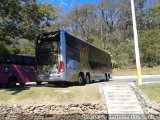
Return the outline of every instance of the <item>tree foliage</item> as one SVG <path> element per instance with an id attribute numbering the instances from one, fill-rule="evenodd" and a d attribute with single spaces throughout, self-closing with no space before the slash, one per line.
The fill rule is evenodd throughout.
<path id="1" fill-rule="evenodd" d="M 98 4 L 73 5 L 73 9 L 67 13 L 63 12 L 61 7 L 52 5 L 48 3 L 41 4 L 33 0 L 1 0 L 0 3 L 0 51 L 1 57 L 11 53 L 23 53 L 34 54 L 34 45 L 36 34 L 42 31 L 55 30 L 59 28 L 63 29 L 71 33 L 76 36 L 80 37 L 96 46 L 101 48 L 110 53 L 115 67 L 122 67 L 131 65 L 136 63 L 135 62 L 133 32 L 132 22 L 131 5 L 130 0 L 99 0 Z M 152 4 L 148 4 L 149 0 L 135 0 L 135 6 L 136 12 L 137 24 L 139 35 L 139 41 L 141 60 L 142 64 L 149 66 L 160 65 L 160 28 L 160 0 L 153 0 Z"/>
<path id="2" fill-rule="evenodd" d="M 158 64 L 160 64 L 160 29 L 156 29 L 154 30 L 150 30 L 142 31 L 140 34 L 140 41 L 141 55 L 142 63 L 148 64 L 146 65 L 150 67 L 157 65 Z"/>
<path id="3" fill-rule="evenodd" d="M 20 50 L 27 45 L 32 46 L 31 44 L 33 44 L 36 38 L 36 35 L 43 30 L 51 28 L 50 23 L 48 23 L 48 19 L 52 21 L 56 19 L 57 17 L 55 13 L 54 8 L 53 6 L 47 3 L 43 4 L 39 4 L 33 0 L 4 0 L 0 1 L 0 44 L 4 45 L 2 46 L 4 47 L 0 47 L 0 52 L 1 54 L 6 52 L 5 49 L 9 51 L 11 52 L 9 53 L 21 53 L 22 51 L 24 52 L 24 50 Z M 32 53 L 33 55 L 33 52 L 29 52 L 34 50 L 31 50 L 35 48 L 34 47 L 33 45 L 32 49 L 29 49 L 29 51 L 26 50 L 25 52 L 28 53 Z M 47 24 L 49 27 L 45 27 Z M 42 28 L 42 24 L 43 22 L 43 26 Z M 22 44 L 25 42 L 26 44 Z M 25 40 L 25 41 L 22 40 L 26 39 Z"/>

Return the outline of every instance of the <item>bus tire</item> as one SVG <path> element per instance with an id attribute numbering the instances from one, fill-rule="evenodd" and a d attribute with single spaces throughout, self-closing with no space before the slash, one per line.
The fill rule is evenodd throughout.
<path id="1" fill-rule="evenodd" d="M 79 74 L 78 79 L 78 83 L 76 83 L 80 86 L 85 84 L 84 74 L 83 76 L 83 74 Z"/>
<path id="2" fill-rule="evenodd" d="M 25 86 L 25 83 L 20 83 L 20 86 L 23 86 L 21 87 Z"/>
<path id="3" fill-rule="evenodd" d="M 41 85 L 43 83 L 40 81 L 36 81 L 37 85 Z"/>
<path id="4" fill-rule="evenodd" d="M 52 85 L 59 86 L 63 83 L 57 82 L 53 82 Z"/>
<path id="5" fill-rule="evenodd" d="M 86 84 L 90 84 L 91 82 L 89 72 L 86 76 L 86 81 L 85 79 Z"/>
<path id="6" fill-rule="evenodd" d="M 12 88 L 12 87 L 16 87 L 17 79 L 16 77 L 10 77 L 7 83 L 7 87 Z"/>
<path id="7" fill-rule="evenodd" d="M 0 90 L 3 86 L 3 84 L 0 84 Z"/>
<path id="8" fill-rule="evenodd" d="M 105 75 L 106 80 L 104 81 L 109 81 L 109 78 L 107 72 Z"/>

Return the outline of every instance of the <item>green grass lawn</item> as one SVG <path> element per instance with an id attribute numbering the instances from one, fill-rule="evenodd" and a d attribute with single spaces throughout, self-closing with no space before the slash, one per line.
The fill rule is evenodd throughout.
<path id="1" fill-rule="evenodd" d="M 19 87 L 7 89 L 0 89 L 0 104 L 7 103 L 11 103 L 30 104 L 58 104 L 83 103 L 89 103 L 87 102 L 95 103 L 99 103 L 103 101 L 99 92 L 98 86 L 92 84 L 90 85 L 82 86 L 78 86 L 62 87 L 56 87 L 47 85 L 37 86 L 31 86 Z"/>
<path id="2" fill-rule="evenodd" d="M 156 84 L 158 83 L 154 84 L 145 84 L 141 86 L 138 86 L 138 87 L 142 92 L 142 93 L 148 97 L 151 101 L 155 101 L 156 102 L 160 101 L 160 83 Z"/>
<path id="3" fill-rule="evenodd" d="M 137 73 L 136 69 L 113 69 L 113 76 L 132 76 L 137 75 Z M 142 74 L 145 75 L 160 75 L 160 67 L 156 67 L 152 68 L 142 68 Z"/>

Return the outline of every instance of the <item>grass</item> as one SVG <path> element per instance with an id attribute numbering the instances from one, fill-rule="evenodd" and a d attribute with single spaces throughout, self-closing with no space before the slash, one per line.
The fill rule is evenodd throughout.
<path id="1" fill-rule="evenodd" d="M 87 85 L 85 86 L 74 86 L 63 88 L 63 87 L 45 86 L 33 86 L 19 87 L 8 89 L 0 89 L 0 104 L 10 103 L 29 104 L 58 104 L 83 103 L 87 103 L 89 102 L 94 103 L 98 103 L 103 101 L 99 92 L 98 86 L 94 85 Z"/>
<path id="2" fill-rule="evenodd" d="M 137 75 L 137 73 L 136 69 L 113 69 L 113 76 L 132 76 Z M 156 67 L 152 68 L 142 68 L 142 74 L 145 75 L 156 75 L 160 74 L 159 70 L 160 72 L 160 67 Z"/>
<path id="3" fill-rule="evenodd" d="M 145 84 L 141 86 L 138 86 L 138 87 L 142 92 L 142 93 L 148 97 L 151 101 L 155 101 L 156 102 L 160 101 L 160 83 L 156 84 L 158 83 L 154 84 Z"/>

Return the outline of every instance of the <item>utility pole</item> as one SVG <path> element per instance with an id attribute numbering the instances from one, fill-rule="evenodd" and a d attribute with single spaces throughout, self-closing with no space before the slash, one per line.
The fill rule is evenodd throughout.
<path id="1" fill-rule="evenodd" d="M 137 73 L 138 85 L 142 85 L 142 81 L 141 68 L 140 59 L 139 50 L 138 39 L 137 26 L 135 13 L 135 9 L 134 0 L 131 0 L 131 4 L 132 14 L 133 27 L 134 35 L 134 39 L 135 51 L 136 59 Z"/>

